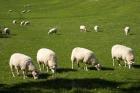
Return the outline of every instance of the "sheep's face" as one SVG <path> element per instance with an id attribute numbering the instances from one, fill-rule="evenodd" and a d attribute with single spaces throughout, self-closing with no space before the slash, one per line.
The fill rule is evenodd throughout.
<path id="1" fill-rule="evenodd" d="M 101 70 L 101 66 L 102 65 L 99 64 L 95 65 L 95 66 L 97 70 Z"/>
<path id="2" fill-rule="evenodd" d="M 32 76 L 33 74 L 34 79 L 38 79 L 39 73 L 36 71 L 32 71 Z"/>
<path id="3" fill-rule="evenodd" d="M 51 66 L 50 68 L 52 72 L 53 73 L 57 72 L 56 71 L 57 66 Z"/>

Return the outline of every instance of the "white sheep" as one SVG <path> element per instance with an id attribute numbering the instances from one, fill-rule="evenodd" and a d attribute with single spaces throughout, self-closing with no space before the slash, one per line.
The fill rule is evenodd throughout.
<path id="1" fill-rule="evenodd" d="M 99 31 L 99 27 L 100 26 L 96 25 L 95 24 L 94 29 L 97 33 Z"/>
<path id="2" fill-rule="evenodd" d="M 13 20 L 12 23 L 15 24 L 17 23 L 17 20 Z"/>
<path id="3" fill-rule="evenodd" d="M 9 35 L 10 33 L 10 29 L 6 27 L 6 28 L 3 29 L 2 34 L 5 35 Z"/>
<path id="4" fill-rule="evenodd" d="M 130 27 L 128 26 L 127 25 L 124 29 L 125 35 L 127 36 L 130 31 Z"/>
<path id="5" fill-rule="evenodd" d="M 24 24 L 25 26 L 30 24 L 30 21 L 25 21 Z"/>
<path id="6" fill-rule="evenodd" d="M 132 64 L 134 63 L 134 58 L 135 60 L 133 50 L 130 48 L 123 45 L 121 45 L 117 44 L 113 46 L 111 50 L 112 57 L 113 61 L 113 65 L 114 67 L 114 62 L 116 59 L 119 63 L 119 67 L 121 65 L 120 62 L 122 60 L 123 60 L 125 64 L 125 68 L 128 63 L 129 69 L 130 69 Z"/>
<path id="7" fill-rule="evenodd" d="M 21 21 L 20 24 L 20 26 L 23 26 L 25 23 L 25 21 Z"/>
<path id="8" fill-rule="evenodd" d="M 32 59 L 30 57 L 20 53 L 15 53 L 13 54 L 12 54 L 10 59 L 9 64 L 13 77 L 15 77 L 14 70 L 16 70 L 18 76 L 19 74 L 19 70 L 22 70 L 24 80 L 26 78 L 26 74 L 31 71 L 34 78 L 35 79 L 39 78 L 38 77 L 38 74 L 36 70 L 34 65 L 32 63 Z"/>
<path id="9" fill-rule="evenodd" d="M 78 65 L 79 68 L 79 62 L 83 62 L 85 65 L 84 69 L 87 71 L 88 71 L 87 66 L 88 64 L 91 65 L 95 66 L 97 70 L 100 70 L 101 66 L 98 62 L 98 61 L 95 55 L 92 51 L 85 48 L 83 48 L 77 47 L 73 49 L 71 55 L 72 68 L 73 70 L 73 65 L 75 61 Z"/>
<path id="10" fill-rule="evenodd" d="M 24 11 L 21 11 L 21 13 L 26 13 L 26 10 L 22 10 Z"/>
<path id="11" fill-rule="evenodd" d="M 58 31 L 57 28 L 53 28 L 48 31 L 48 35 L 55 33 L 59 32 Z"/>
<path id="12" fill-rule="evenodd" d="M 81 33 L 82 32 L 86 32 L 87 30 L 85 25 L 81 25 L 80 28 Z"/>
<path id="13" fill-rule="evenodd" d="M 37 55 L 37 63 L 39 64 L 40 72 L 41 70 L 41 64 L 43 64 L 43 70 L 45 66 L 47 69 L 47 73 L 50 68 L 53 74 L 54 73 L 55 73 L 57 66 L 57 58 L 55 52 L 49 49 L 45 48 L 42 48 L 38 50 Z"/>
<path id="14" fill-rule="evenodd" d="M 14 10 L 8 10 L 8 12 L 12 12 Z"/>

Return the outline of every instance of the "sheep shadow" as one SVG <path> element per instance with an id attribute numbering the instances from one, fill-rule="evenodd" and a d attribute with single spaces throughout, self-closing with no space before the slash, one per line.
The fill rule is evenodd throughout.
<path id="1" fill-rule="evenodd" d="M 39 73 L 38 79 L 46 79 L 50 76 L 52 76 L 50 74 L 46 73 Z M 32 74 L 31 73 L 27 75 L 27 77 L 32 78 L 33 78 Z"/>
<path id="2" fill-rule="evenodd" d="M 11 36 L 9 35 L 0 35 L 0 38 L 11 38 Z"/>
<path id="3" fill-rule="evenodd" d="M 140 64 L 134 64 L 133 66 L 134 68 L 138 68 L 139 69 L 140 68 Z"/>
<path id="4" fill-rule="evenodd" d="M 128 35 L 137 35 L 135 33 L 131 33 Z"/>
<path id="5" fill-rule="evenodd" d="M 104 67 L 102 67 L 101 70 L 105 71 L 109 71 L 112 70 L 110 71 L 114 70 L 114 68 Z M 98 70 L 94 67 L 90 67 L 87 69 L 94 70 Z"/>
<path id="6" fill-rule="evenodd" d="M 11 38 L 12 36 L 16 36 L 16 34 L 4 35 L 0 34 L 0 38 Z"/>
<path id="7" fill-rule="evenodd" d="M 66 68 L 59 68 L 55 71 L 58 73 L 67 72 L 73 72 L 78 71 L 76 69 Z"/>

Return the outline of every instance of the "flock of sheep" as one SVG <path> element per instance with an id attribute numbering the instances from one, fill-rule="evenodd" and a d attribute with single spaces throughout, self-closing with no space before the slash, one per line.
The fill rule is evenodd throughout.
<path id="1" fill-rule="evenodd" d="M 34 65 L 32 61 L 32 58 L 24 54 L 20 53 L 15 53 L 11 55 L 10 59 L 9 64 L 11 71 L 13 77 L 15 77 L 15 72 L 16 72 L 18 76 L 20 73 L 20 69 L 22 72 L 24 80 L 26 78 L 28 73 L 31 72 L 32 75 L 34 79 L 38 79 L 39 75 L 39 72 Z M 88 49 L 79 47 L 74 47 L 76 48 L 72 49 L 71 57 L 71 61 L 72 67 L 70 68 L 74 69 L 74 64 L 75 62 L 78 66 L 79 68 L 81 61 L 84 65 L 84 70 L 88 71 L 88 65 L 92 65 L 94 67 L 98 70 L 101 70 L 102 67 L 97 58 L 94 52 Z M 42 65 L 44 70 L 44 68 L 47 68 L 47 73 L 50 69 L 52 73 L 54 73 L 56 72 L 58 67 L 57 60 L 57 56 L 55 52 L 50 49 L 44 48 L 42 48 L 37 51 L 37 55 L 36 57 L 40 72 L 41 70 L 42 72 Z M 115 59 L 121 66 L 120 62 L 124 61 L 125 67 L 128 65 L 129 69 L 131 68 L 132 64 L 134 64 L 135 59 L 133 51 L 134 50 L 126 46 L 117 44 L 113 46 L 112 47 L 111 52 L 113 63 L 113 67 L 114 65 Z M 30 24 L 30 21 L 25 21 L 17 22 L 17 20 L 13 20 L 12 23 L 15 24 L 20 24 L 20 26 L 25 26 Z M 1 29 L 0 30 L 1 34 L 5 35 L 10 34 L 10 29 L 6 27 L 7 28 Z M 54 34 L 58 32 L 58 30 L 55 26 L 54 28 L 52 28 L 48 31 L 48 35 Z M 130 27 L 128 26 L 127 26 L 124 28 L 124 32 L 126 36 L 127 36 L 130 31 Z M 81 25 L 80 27 L 80 31 L 83 32 L 87 32 L 87 28 L 85 25 Z M 99 27 L 100 26 L 96 25 L 94 27 L 95 32 L 97 32 L 99 31 Z M 20 13 L 30 12 L 30 10 L 26 11 L 24 10 Z M 12 12 L 12 10 L 9 10 L 9 12 Z M 28 4 L 27 6 L 29 6 Z"/>
<path id="2" fill-rule="evenodd" d="M 127 25 L 124 29 L 124 32 L 126 36 L 127 36 L 130 31 L 130 27 L 128 26 Z M 87 27 L 85 25 L 81 25 L 80 27 L 80 31 L 83 32 L 87 32 Z M 99 27 L 100 26 L 96 25 L 94 27 L 95 32 L 98 32 L 99 31 Z"/>
<path id="3" fill-rule="evenodd" d="M 19 70 L 22 70 L 23 76 L 24 80 L 25 79 L 28 72 L 31 72 L 34 79 L 38 79 L 39 75 L 39 73 L 38 71 L 33 64 L 32 61 L 31 57 L 28 56 L 21 53 L 15 53 L 13 54 L 12 54 L 10 59 L 9 64 L 13 77 L 15 77 L 14 71 L 16 70 L 17 75 L 19 75 Z M 87 71 L 88 71 L 88 67 L 86 66 L 90 65 L 94 67 L 98 70 L 101 70 L 101 66 L 102 67 L 97 58 L 94 52 L 88 49 L 79 47 L 77 47 L 72 50 L 71 57 L 72 69 L 74 69 L 74 65 L 72 64 L 76 63 L 78 66 L 79 68 L 81 61 L 84 65 L 84 69 Z M 39 66 L 39 70 L 41 71 L 41 65 L 43 65 L 43 69 L 46 68 L 48 73 L 49 69 L 54 73 L 56 72 L 58 67 L 57 60 L 57 56 L 55 52 L 50 49 L 44 48 L 42 48 L 38 50 L 36 58 L 37 58 L 37 62 Z M 118 60 L 119 66 L 121 65 L 120 63 L 122 60 L 125 64 L 125 68 L 128 64 L 129 69 L 131 68 L 132 64 L 134 64 L 135 59 L 134 54 L 132 49 L 126 46 L 117 44 L 113 46 L 112 45 L 111 54 L 112 54 L 113 66 L 114 66 L 115 59 L 117 62 Z"/>

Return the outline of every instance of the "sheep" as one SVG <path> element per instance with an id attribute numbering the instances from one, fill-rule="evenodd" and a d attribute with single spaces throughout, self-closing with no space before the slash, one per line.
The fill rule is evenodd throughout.
<path id="1" fill-rule="evenodd" d="M 12 23 L 15 24 L 17 23 L 17 20 L 13 20 Z"/>
<path id="2" fill-rule="evenodd" d="M 115 44 L 117 45 L 112 46 L 111 52 L 113 61 L 113 67 L 114 65 L 114 61 L 117 60 L 119 64 L 119 66 L 121 66 L 120 61 L 120 60 L 124 61 L 125 65 L 125 68 L 128 63 L 129 69 L 130 69 L 132 64 L 133 64 L 135 59 L 134 54 L 132 49 L 123 45 Z"/>
<path id="3" fill-rule="evenodd" d="M 81 25 L 80 28 L 81 33 L 82 32 L 86 32 L 87 30 L 85 25 Z"/>
<path id="4" fill-rule="evenodd" d="M 25 21 L 24 24 L 25 26 L 30 24 L 30 21 Z"/>
<path id="5" fill-rule="evenodd" d="M 27 13 L 31 12 L 31 10 L 27 10 Z"/>
<path id="6" fill-rule="evenodd" d="M 100 26 L 96 25 L 95 24 L 94 29 L 97 33 L 99 31 L 99 27 Z"/>
<path id="7" fill-rule="evenodd" d="M 88 71 L 87 65 L 89 64 L 90 65 L 94 65 L 92 66 L 96 67 L 97 70 L 100 70 L 101 68 L 101 66 L 98 62 L 98 60 L 95 55 L 92 51 L 85 48 L 77 47 L 73 49 L 71 55 L 72 68 L 73 70 L 73 66 L 74 62 L 77 62 L 78 67 L 80 67 L 79 62 L 83 62 L 85 65 L 84 69 L 87 71 Z"/>
<path id="8" fill-rule="evenodd" d="M 38 78 L 38 74 L 37 70 L 36 70 L 34 65 L 33 65 L 31 57 L 28 56 L 20 53 L 15 53 L 11 55 L 10 59 L 9 64 L 13 77 L 15 77 L 14 70 L 16 70 L 18 76 L 19 74 L 19 70 L 22 70 L 23 75 L 23 79 L 27 78 L 26 77 L 27 72 L 32 72 L 33 78 L 36 79 Z"/>
<path id="9" fill-rule="evenodd" d="M 125 35 L 127 36 L 130 31 L 130 27 L 128 26 L 127 25 L 124 29 Z"/>
<path id="10" fill-rule="evenodd" d="M 23 26 L 25 23 L 25 21 L 21 21 L 20 24 L 20 26 Z"/>
<path id="11" fill-rule="evenodd" d="M 26 13 L 26 10 L 22 10 L 24 11 L 21 11 L 21 13 Z"/>
<path id="12" fill-rule="evenodd" d="M 10 33 L 10 29 L 6 27 L 6 28 L 3 29 L 2 34 L 5 35 L 9 35 Z"/>
<path id="13" fill-rule="evenodd" d="M 49 49 L 45 48 L 42 48 L 38 50 L 37 55 L 37 63 L 39 64 L 40 72 L 41 70 L 41 64 L 43 64 L 43 70 L 45 66 L 47 69 L 47 73 L 49 69 L 53 72 L 51 73 L 55 73 L 55 72 L 57 68 L 57 58 L 55 52 Z"/>
<path id="14" fill-rule="evenodd" d="M 8 10 L 8 12 L 12 12 L 14 10 Z"/>
<path id="15" fill-rule="evenodd" d="M 57 28 L 53 28 L 48 31 L 48 35 L 55 33 L 59 32 L 58 31 Z"/>

